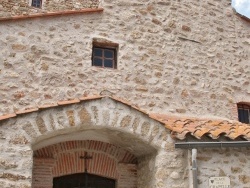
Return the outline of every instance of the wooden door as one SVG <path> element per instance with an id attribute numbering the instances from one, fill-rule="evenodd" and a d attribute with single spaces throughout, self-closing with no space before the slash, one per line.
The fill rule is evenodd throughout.
<path id="1" fill-rule="evenodd" d="M 54 178 L 53 181 L 53 188 L 115 188 L 115 180 L 94 175 L 86 173 L 77 173 L 79 174 L 74 174 L 58 177 Z"/>

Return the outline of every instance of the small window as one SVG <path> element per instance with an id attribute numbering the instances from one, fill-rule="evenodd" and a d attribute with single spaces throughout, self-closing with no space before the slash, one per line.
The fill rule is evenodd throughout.
<path id="1" fill-rule="evenodd" d="M 118 44 L 110 42 L 105 41 L 99 42 L 93 41 L 92 58 L 92 66 L 104 67 L 107 68 L 112 68 L 116 69 L 117 67 L 117 54 Z"/>
<path id="2" fill-rule="evenodd" d="M 93 66 L 97 66 L 111 68 L 115 68 L 115 49 L 104 48 L 94 47 L 93 50 L 93 57 L 92 64 Z"/>
<path id="3" fill-rule="evenodd" d="M 237 105 L 238 109 L 238 118 L 240 122 L 249 124 L 250 122 L 250 105 L 244 104 L 239 104 Z"/>
<path id="4" fill-rule="evenodd" d="M 32 0 L 32 5 L 31 3 L 32 6 L 37 8 L 41 8 L 42 4 L 42 0 Z"/>

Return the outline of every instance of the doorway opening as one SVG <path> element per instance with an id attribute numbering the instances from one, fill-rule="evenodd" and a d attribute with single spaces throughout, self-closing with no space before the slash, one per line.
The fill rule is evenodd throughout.
<path id="1" fill-rule="evenodd" d="M 66 176 L 57 177 L 53 178 L 53 188 L 115 188 L 116 181 L 112 179 L 86 173 L 76 173 L 78 174 L 64 175 Z"/>

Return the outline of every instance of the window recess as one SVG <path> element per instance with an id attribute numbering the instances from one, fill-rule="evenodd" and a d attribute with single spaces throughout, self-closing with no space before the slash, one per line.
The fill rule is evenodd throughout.
<path id="1" fill-rule="evenodd" d="M 92 66 L 94 66 L 106 68 L 111 68 L 116 69 L 117 67 L 117 60 L 118 44 L 116 43 L 111 42 L 104 39 L 95 39 L 93 40 L 92 57 Z"/>
<path id="2" fill-rule="evenodd" d="M 240 104 L 237 104 L 238 112 L 238 118 L 240 122 L 248 124 L 250 123 L 250 105 L 242 103 L 238 103 Z"/>
<path id="3" fill-rule="evenodd" d="M 31 6 L 38 8 L 41 8 L 42 6 L 42 0 L 32 0 Z"/>

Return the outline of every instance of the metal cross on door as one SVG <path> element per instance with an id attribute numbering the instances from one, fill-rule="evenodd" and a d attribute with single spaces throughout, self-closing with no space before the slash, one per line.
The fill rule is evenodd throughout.
<path id="1" fill-rule="evenodd" d="M 85 173 L 84 172 L 85 176 L 85 183 L 84 188 L 88 188 L 88 174 L 87 176 L 88 172 L 87 160 L 92 159 L 92 157 L 90 156 L 88 156 L 87 152 L 84 152 L 84 156 L 81 156 L 80 159 L 84 159 Z"/>

